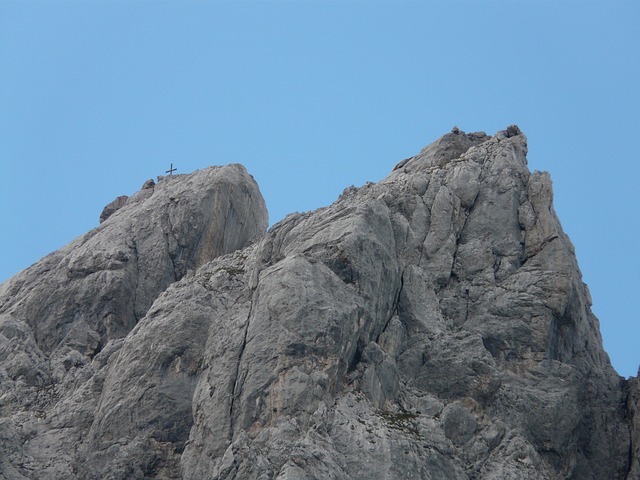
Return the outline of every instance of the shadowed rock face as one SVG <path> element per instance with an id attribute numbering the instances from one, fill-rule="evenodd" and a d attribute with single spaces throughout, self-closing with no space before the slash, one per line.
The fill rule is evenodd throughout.
<path id="1" fill-rule="evenodd" d="M 244 246 L 266 228 L 266 211 L 256 186 L 241 166 L 218 167 L 190 175 L 170 177 L 111 208 L 101 226 L 2 285 L 0 306 L 0 474 L 7 478 L 364 479 L 634 479 L 638 478 L 638 379 L 622 380 L 610 366 L 571 245 L 553 210 L 549 174 L 528 171 L 526 139 L 516 126 L 492 136 L 454 131 L 398 165 L 383 182 L 347 189 L 333 205 L 313 212 L 289 215 L 253 244 Z"/>

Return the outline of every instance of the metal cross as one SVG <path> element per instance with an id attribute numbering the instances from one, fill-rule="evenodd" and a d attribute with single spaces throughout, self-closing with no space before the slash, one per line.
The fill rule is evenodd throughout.
<path id="1" fill-rule="evenodd" d="M 169 173 L 171 176 L 172 174 L 172 173 L 178 169 L 174 168 L 173 169 L 173 165 L 171 162 L 170 167 L 171 168 L 164 173 Z"/>

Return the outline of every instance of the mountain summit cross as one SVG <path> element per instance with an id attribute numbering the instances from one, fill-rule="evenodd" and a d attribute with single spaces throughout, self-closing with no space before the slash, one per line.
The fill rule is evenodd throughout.
<path id="1" fill-rule="evenodd" d="M 170 167 L 171 168 L 164 173 L 169 173 L 171 176 L 172 174 L 172 173 L 178 169 L 174 168 L 173 169 L 173 165 L 171 162 Z"/>

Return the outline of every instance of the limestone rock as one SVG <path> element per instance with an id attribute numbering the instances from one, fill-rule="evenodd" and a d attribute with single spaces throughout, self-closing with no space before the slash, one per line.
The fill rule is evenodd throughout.
<path id="1" fill-rule="evenodd" d="M 187 175 L 167 177 L 152 189 L 143 189 L 110 214 L 100 226 L 22 272 L 0 286 L 0 421 L 20 447 L 13 449 L 0 442 L 5 471 L 0 471 L 6 478 L 18 478 L 16 471 L 27 478 L 64 478 L 75 468 L 79 439 L 84 437 L 91 424 L 107 370 L 107 362 L 165 289 L 186 274 L 216 257 L 244 247 L 264 233 L 268 222 L 265 204 L 253 179 L 240 164 L 224 167 L 213 167 Z"/>
<path id="2" fill-rule="evenodd" d="M 119 196 L 107 205 L 106 205 L 101 213 L 99 220 L 101 224 L 108 218 L 116 211 L 122 207 L 127 203 L 128 197 L 129 196 L 123 195 Z"/>
<path id="3" fill-rule="evenodd" d="M 152 179 L 148 179 L 143 185 L 141 188 L 142 190 L 149 189 L 153 189 L 155 186 L 155 181 Z"/>
<path id="4" fill-rule="evenodd" d="M 290 215 L 259 238 L 266 225 L 266 211 L 255 186 L 241 166 L 230 166 L 190 176 L 170 176 L 133 196 L 98 228 L 0 286 L 0 474 L 7 478 L 92 478 L 277 479 L 626 479 L 638 479 L 638 379 L 622 380 L 609 364 L 571 244 L 554 213 L 550 175 L 527 170 L 527 139 L 515 125 L 493 136 L 454 130 L 399 165 L 382 182 L 347 189 L 333 205 L 312 212 Z"/>

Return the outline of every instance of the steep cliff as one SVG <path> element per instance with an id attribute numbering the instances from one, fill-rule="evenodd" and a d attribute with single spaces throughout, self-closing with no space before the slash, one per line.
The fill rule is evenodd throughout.
<path id="1" fill-rule="evenodd" d="M 0 474 L 7 478 L 70 478 L 77 462 L 77 451 L 90 426 L 108 368 L 107 361 L 167 287 L 215 257 L 237 250 L 263 235 L 268 223 L 266 207 L 255 182 L 240 164 L 223 167 L 212 167 L 192 174 L 163 177 L 156 186 L 152 180 L 131 198 L 119 197 L 102 213 L 100 226 L 46 257 L 0 286 Z"/>
<path id="2" fill-rule="evenodd" d="M 217 167 L 185 176 L 168 177 L 128 199 L 120 199 L 105 210 L 101 226 L 3 284 L 0 293 L 0 473 L 7 478 L 354 479 L 633 479 L 638 478 L 638 380 L 623 381 L 610 366 L 571 245 L 553 211 L 550 175 L 527 170 L 525 136 L 514 125 L 492 137 L 453 130 L 410 159 L 403 160 L 381 183 L 347 188 L 334 204 L 313 212 L 290 215 L 263 235 L 267 214 L 257 188 L 241 166 Z"/>

